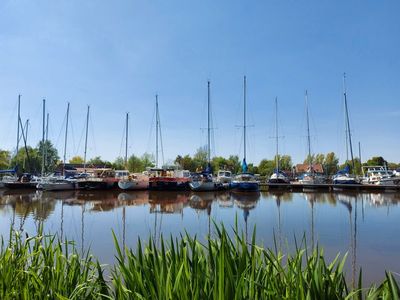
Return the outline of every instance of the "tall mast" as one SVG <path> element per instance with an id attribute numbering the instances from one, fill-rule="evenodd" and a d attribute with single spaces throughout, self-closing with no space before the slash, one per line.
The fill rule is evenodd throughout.
<path id="1" fill-rule="evenodd" d="M 45 130 L 46 122 L 45 118 L 46 116 L 45 111 L 46 101 L 47 100 L 43 99 L 43 114 L 42 131 L 42 169 L 41 174 L 42 178 L 44 176 L 45 166 Z"/>
<path id="2" fill-rule="evenodd" d="M 16 154 L 18 154 L 19 148 L 19 137 L 20 139 L 19 135 L 20 135 L 19 131 L 20 127 L 20 100 L 21 96 L 19 93 L 18 98 L 18 110 L 17 127 L 17 141 L 16 150 Z"/>
<path id="3" fill-rule="evenodd" d="M 208 81 L 208 118 L 208 126 L 207 130 L 208 136 L 207 153 L 207 157 L 209 165 L 211 161 L 211 154 L 210 137 L 210 103 L 210 81 Z"/>
<path id="4" fill-rule="evenodd" d="M 346 82 L 345 80 L 346 78 L 346 75 L 344 72 L 343 77 L 343 89 L 345 106 L 346 120 L 348 132 L 349 143 L 351 158 L 353 170 L 354 173 L 354 166 L 355 168 L 353 153 L 352 145 L 351 134 L 349 118 L 347 102 Z"/>
<path id="5" fill-rule="evenodd" d="M 126 134 L 125 152 L 125 168 L 127 168 L 128 152 L 128 128 L 129 118 L 129 114 L 127 111 L 126 116 L 126 131 L 125 136 Z"/>
<path id="6" fill-rule="evenodd" d="M 64 147 L 63 164 L 63 174 L 65 170 L 66 157 L 67 145 L 68 130 L 69 122 L 69 114 L 70 104 L 68 101 L 67 106 L 66 123 L 66 129 L 65 134 Z"/>
<path id="7" fill-rule="evenodd" d="M 309 118 L 308 100 L 308 92 L 306 89 L 305 94 L 306 110 L 307 128 L 307 137 L 308 147 L 309 165 L 312 170 L 312 163 L 311 148 L 310 135 Z"/>
<path id="8" fill-rule="evenodd" d="M 361 154 L 361 144 L 362 143 L 358 142 L 359 157 L 360 163 L 360 168 L 363 175 L 362 161 Z"/>
<path id="9" fill-rule="evenodd" d="M 244 76 L 244 116 L 243 114 L 244 120 L 243 126 L 244 130 L 244 160 L 246 160 L 246 76 Z"/>
<path id="10" fill-rule="evenodd" d="M 88 130 L 89 116 L 90 106 L 88 105 L 87 109 L 86 126 L 85 142 L 84 157 L 84 169 L 86 173 L 86 166 L 87 150 L 87 146 L 88 134 Z"/>
<path id="11" fill-rule="evenodd" d="M 48 141 L 48 134 L 49 120 L 49 113 L 47 113 L 46 126 L 46 127 L 45 141 Z"/>
<path id="12" fill-rule="evenodd" d="M 158 138 L 159 132 L 158 134 L 159 126 L 159 118 L 158 101 L 158 96 L 156 93 L 156 168 L 158 168 Z"/>
<path id="13" fill-rule="evenodd" d="M 278 107 L 277 96 L 275 99 L 275 125 L 276 133 L 275 131 L 276 139 L 276 166 L 277 174 L 279 171 L 279 159 L 278 154 L 279 156 L 278 139 L 279 139 L 278 134 Z"/>

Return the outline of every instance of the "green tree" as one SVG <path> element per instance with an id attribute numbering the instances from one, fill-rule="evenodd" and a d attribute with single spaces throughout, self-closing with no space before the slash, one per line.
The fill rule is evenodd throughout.
<path id="1" fill-rule="evenodd" d="M 19 149 L 18 153 L 11 159 L 11 166 L 18 166 L 18 171 L 21 173 L 26 172 L 33 173 L 35 174 L 40 172 L 42 163 L 42 158 L 40 154 L 38 152 L 36 148 L 33 148 L 29 146 Z"/>
<path id="2" fill-rule="evenodd" d="M 70 164 L 82 164 L 84 163 L 84 159 L 80 156 L 76 156 L 72 157 L 69 161 Z"/>
<path id="3" fill-rule="evenodd" d="M 56 148 L 52 145 L 51 141 L 48 140 L 43 143 L 44 142 L 40 141 L 37 147 L 37 152 L 40 157 L 40 159 L 43 159 L 42 154 L 43 156 L 43 151 L 44 149 L 45 161 L 45 167 L 44 169 L 45 173 L 52 172 L 55 170 L 58 164 L 59 160 L 58 152 Z"/>
<path id="4" fill-rule="evenodd" d="M 285 171 L 291 170 L 293 165 L 292 163 L 292 159 L 290 155 L 280 155 L 278 156 L 279 160 L 279 166 L 280 170 L 287 170 Z M 275 155 L 274 160 L 276 163 L 276 157 Z"/>
<path id="5" fill-rule="evenodd" d="M 117 157 L 114 161 L 112 165 L 113 168 L 117 170 L 122 170 L 126 168 L 125 163 L 125 162 L 124 158 L 121 157 Z"/>
<path id="6" fill-rule="evenodd" d="M 200 169 L 202 170 L 206 168 L 207 164 L 207 148 L 205 147 L 201 147 L 199 148 L 198 148 L 194 156 L 193 157 L 193 161 L 196 167 L 196 169 Z"/>
<path id="7" fill-rule="evenodd" d="M 264 160 L 261 160 L 258 166 L 258 172 L 263 176 L 268 176 L 272 175 L 274 170 L 276 166 L 276 164 L 274 160 L 262 159 Z"/>
<path id="8" fill-rule="evenodd" d="M 387 162 L 383 157 L 379 156 L 380 157 L 373 157 L 366 162 L 366 165 L 371 166 L 384 166 Z"/>
<path id="9" fill-rule="evenodd" d="M 232 171 L 233 173 L 237 173 L 241 172 L 241 161 L 240 161 L 238 156 L 236 155 L 230 155 L 226 162 L 227 164 L 227 169 Z"/>
<path id="10" fill-rule="evenodd" d="M 224 158 L 220 156 L 216 157 L 213 157 L 211 163 L 212 167 L 215 173 L 216 172 L 220 170 L 227 169 L 227 160 Z"/>
<path id="11" fill-rule="evenodd" d="M 145 168 L 141 159 L 138 157 L 134 155 L 131 155 L 128 160 L 128 170 L 131 172 L 135 172 L 137 173 L 142 172 L 146 169 Z"/>
<path id="12" fill-rule="evenodd" d="M 324 168 L 327 174 L 330 175 L 336 174 L 338 170 L 338 166 L 339 160 L 336 156 L 334 152 L 330 152 L 326 154 L 323 164 L 324 166 Z"/>
<path id="13" fill-rule="evenodd" d="M 359 158 L 355 158 L 354 161 L 354 168 L 353 170 L 353 165 L 351 160 L 345 161 L 346 162 L 341 165 L 340 164 L 339 169 L 343 169 L 348 165 L 350 169 L 350 174 L 361 175 L 362 173 L 362 169 L 361 164 Z"/>
<path id="14" fill-rule="evenodd" d="M 151 168 L 155 166 L 154 163 L 154 156 L 150 154 L 145 152 L 141 157 L 142 162 L 144 169 L 151 167 L 149 168 Z"/>
<path id="15" fill-rule="evenodd" d="M 100 156 L 96 156 L 96 157 L 90 159 L 87 163 L 89 165 L 100 165 L 104 167 L 108 168 L 112 167 L 112 163 L 108 161 L 102 160 Z"/>
<path id="16" fill-rule="evenodd" d="M 11 159 L 10 152 L 6 150 L 0 150 L 0 170 L 2 169 L 6 169 L 10 167 L 10 161 Z"/>

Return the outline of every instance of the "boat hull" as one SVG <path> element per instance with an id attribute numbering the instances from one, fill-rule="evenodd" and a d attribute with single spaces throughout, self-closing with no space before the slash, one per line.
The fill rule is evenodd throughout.
<path id="1" fill-rule="evenodd" d="M 42 190 L 49 191 L 57 191 L 72 190 L 76 189 L 76 184 L 74 183 L 44 183 L 39 185 Z"/>
<path id="2" fill-rule="evenodd" d="M 4 187 L 10 189 L 36 189 L 37 184 L 38 184 L 37 182 L 33 183 L 27 182 L 12 182 L 8 183 L 4 183 Z"/>
<path id="3" fill-rule="evenodd" d="M 207 182 L 201 181 L 193 181 L 189 183 L 190 189 L 193 191 L 214 191 L 223 190 L 224 188 L 223 184 L 214 182 L 212 181 Z"/>
<path id="4" fill-rule="evenodd" d="M 149 188 L 149 182 L 147 181 L 123 180 L 122 180 L 118 182 L 118 187 L 123 190 L 144 190 Z"/>
<path id="5" fill-rule="evenodd" d="M 78 187 L 79 189 L 92 190 L 107 190 L 116 188 L 118 186 L 117 182 L 109 181 L 96 181 L 86 180 L 84 181 L 78 181 Z"/>
<path id="6" fill-rule="evenodd" d="M 258 192 L 259 190 L 259 186 L 258 182 L 237 182 L 233 181 L 231 184 L 231 188 L 235 191 L 245 192 L 250 191 Z"/>
<path id="7" fill-rule="evenodd" d="M 164 191 L 162 190 L 175 191 L 181 191 L 188 190 L 190 189 L 188 181 L 165 180 L 164 180 L 151 180 L 149 183 L 149 190 Z"/>

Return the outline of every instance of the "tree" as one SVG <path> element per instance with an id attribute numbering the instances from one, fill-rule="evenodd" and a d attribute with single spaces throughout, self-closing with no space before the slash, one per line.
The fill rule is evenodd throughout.
<path id="1" fill-rule="evenodd" d="M 29 146 L 19 149 L 18 153 L 11 159 L 11 166 L 18 166 L 18 171 L 22 173 L 25 172 L 36 174 L 40 172 L 42 163 L 42 159 L 41 154 L 39 154 L 36 148 L 33 148 Z"/>
<path id="2" fill-rule="evenodd" d="M 10 156 L 10 152 L 6 150 L 0 150 L 0 170 L 2 169 L 6 169 L 10 167 L 10 162 L 11 158 Z"/>
<path id="3" fill-rule="evenodd" d="M 138 157 L 134 155 L 131 155 L 128 160 L 128 170 L 131 172 L 140 173 L 138 172 L 142 172 L 146 169 L 145 168 L 141 159 Z"/>
<path id="4" fill-rule="evenodd" d="M 103 161 L 100 156 L 97 156 L 91 159 L 86 163 L 89 165 L 100 165 L 104 167 L 112 167 L 112 163 L 108 161 Z"/>
<path id="5" fill-rule="evenodd" d="M 274 170 L 276 166 L 276 164 L 274 160 L 263 159 L 259 164 L 258 168 L 258 172 L 263 176 L 268 176 L 272 175 Z"/>
<path id="6" fill-rule="evenodd" d="M 46 173 L 51 172 L 53 172 L 56 168 L 58 164 L 59 160 L 58 152 L 56 148 L 52 145 L 51 141 L 47 140 L 43 143 L 44 142 L 40 141 L 37 147 L 37 151 L 39 156 L 43 161 L 43 151 L 44 149 L 45 161 L 45 166 L 44 170 Z"/>
<path id="7" fill-rule="evenodd" d="M 227 160 L 224 158 L 220 156 L 216 157 L 213 157 L 211 163 L 212 169 L 216 172 L 220 170 L 227 169 Z"/>
<path id="8" fill-rule="evenodd" d="M 353 169 L 353 165 L 351 160 L 344 161 L 346 162 L 338 167 L 341 169 L 343 169 L 347 166 L 349 166 L 350 172 L 350 174 L 361 175 L 362 173 L 362 169 L 361 164 L 359 158 L 355 158 L 354 161 L 354 171 Z"/>
<path id="9" fill-rule="evenodd" d="M 202 170 L 206 168 L 207 164 L 207 156 L 208 156 L 206 147 L 201 147 L 199 148 L 198 148 L 193 158 L 193 161 L 196 167 L 196 169 L 200 169 Z"/>
<path id="10" fill-rule="evenodd" d="M 379 156 L 380 157 L 373 157 L 367 161 L 366 165 L 371 166 L 384 166 L 387 162 L 383 157 Z"/>
<path id="11" fill-rule="evenodd" d="M 281 170 L 285 170 L 287 171 L 292 169 L 293 163 L 292 165 L 292 160 L 290 155 L 278 155 L 279 163 L 279 169 Z M 274 161 L 276 161 L 276 155 L 274 158 Z"/>
<path id="12" fill-rule="evenodd" d="M 238 156 L 236 155 L 230 155 L 226 162 L 227 164 L 227 169 L 231 170 L 233 173 L 237 173 L 241 171 L 241 161 L 240 161 Z"/>
<path id="13" fill-rule="evenodd" d="M 84 159 L 80 156 L 76 156 L 72 157 L 69 161 L 70 164 L 82 164 L 84 163 Z"/>
<path id="14" fill-rule="evenodd" d="M 144 169 L 148 168 L 149 167 L 151 168 L 155 166 L 154 163 L 154 156 L 146 152 L 142 155 L 141 159 L 143 164 Z"/>
<path id="15" fill-rule="evenodd" d="M 323 164 L 325 170 L 328 175 L 336 174 L 338 170 L 338 164 L 339 160 L 336 156 L 334 152 L 330 152 L 326 154 Z"/>
<path id="16" fill-rule="evenodd" d="M 113 168 L 117 170 L 121 170 L 126 168 L 125 163 L 125 162 L 124 158 L 121 157 L 117 157 L 114 161 L 112 165 Z"/>

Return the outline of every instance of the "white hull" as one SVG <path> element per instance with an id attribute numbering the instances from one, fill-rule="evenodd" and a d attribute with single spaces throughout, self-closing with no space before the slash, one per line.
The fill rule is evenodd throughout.
<path id="1" fill-rule="evenodd" d="M 212 181 L 193 181 L 189 183 L 189 185 L 192 191 L 214 191 L 222 189 L 223 185 Z"/>
<path id="2" fill-rule="evenodd" d="M 118 183 L 119 188 L 123 190 L 139 190 L 148 189 L 149 185 L 149 183 L 148 181 L 140 180 L 120 180 Z"/>
<path id="3" fill-rule="evenodd" d="M 54 191 L 69 190 L 73 190 L 76 188 L 76 184 L 73 182 L 61 182 L 59 183 L 42 183 L 38 184 L 37 188 L 40 189 L 42 189 L 48 191 Z"/>

